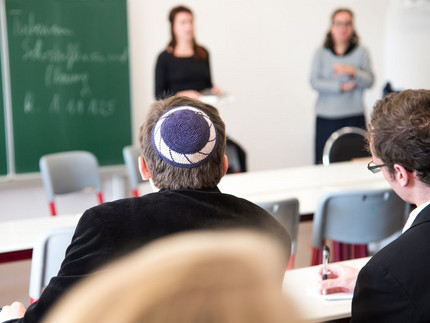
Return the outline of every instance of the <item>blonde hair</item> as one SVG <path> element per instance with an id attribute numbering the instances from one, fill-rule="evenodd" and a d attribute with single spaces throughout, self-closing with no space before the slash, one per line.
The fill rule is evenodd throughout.
<path id="1" fill-rule="evenodd" d="M 43 322 L 48 323 L 82 323 L 87 322 L 110 323 L 136 323 L 140 322 L 153 323 L 195 323 L 199 322 L 222 323 L 251 323 L 255 322 L 276 323 L 294 322 L 295 315 L 291 305 L 282 293 L 281 287 L 287 261 L 283 246 L 276 240 L 264 234 L 251 231 L 224 230 L 222 231 L 205 231 L 183 233 L 161 239 L 115 263 L 81 283 L 63 298 Z"/>

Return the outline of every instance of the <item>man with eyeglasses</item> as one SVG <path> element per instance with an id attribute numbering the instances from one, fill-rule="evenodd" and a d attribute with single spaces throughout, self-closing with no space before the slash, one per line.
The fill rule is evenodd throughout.
<path id="1" fill-rule="evenodd" d="M 328 279 L 320 282 L 321 290 L 325 290 L 329 293 L 354 290 L 352 305 L 352 322 L 430 322 L 430 144 L 430 90 L 407 90 L 397 94 L 392 94 L 377 102 L 372 113 L 368 134 L 369 145 L 373 160 L 368 165 L 368 169 L 374 173 L 381 172 L 394 191 L 404 200 L 417 206 L 410 215 L 403 229 L 401 236 L 373 256 L 360 272 L 349 267 L 335 264 L 329 267 L 330 273 Z"/>

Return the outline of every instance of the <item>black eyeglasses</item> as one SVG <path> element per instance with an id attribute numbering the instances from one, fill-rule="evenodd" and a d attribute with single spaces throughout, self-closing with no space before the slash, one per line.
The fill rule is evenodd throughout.
<path id="1" fill-rule="evenodd" d="M 367 169 L 373 173 L 377 173 L 381 171 L 380 167 L 388 166 L 388 164 L 383 164 L 377 165 L 372 161 L 370 161 L 367 166 Z"/>
<path id="2" fill-rule="evenodd" d="M 352 27 L 353 25 L 352 21 L 343 22 L 339 22 L 337 21 L 332 23 L 333 26 L 338 28 L 343 26 L 346 27 Z"/>

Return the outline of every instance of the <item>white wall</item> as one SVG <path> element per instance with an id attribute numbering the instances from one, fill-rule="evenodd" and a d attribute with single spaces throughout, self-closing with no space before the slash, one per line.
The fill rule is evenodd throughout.
<path id="1" fill-rule="evenodd" d="M 386 22 L 386 35 L 384 45 L 384 55 L 385 59 L 384 70 L 386 79 L 391 81 L 392 85 L 395 89 L 418 88 L 430 88 L 430 65 L 429 61 L 430 55 L 430 17 L 430 2 L 426 6 L 410 7 L 405 7 L 403 0 L 396 0 L 392 2 Z"/>
<path id="2" fill-rule="evenodd" d="M 384 28 L 389 0 L 303 0 L 299 1 L 285 0 L 224 0 L 212 1 L 189 0 L 180 2 L 194 10 L 197 40 L 210 50 L 213 82 L 232 95 L 234 101 L 218 105 L 230 136 L 243 144 L 248 154 L 248 163 L 251 170 L 285 167 L 313 163 L 314 105 L 316 94 L 309 85 L 310 67 L 314 51 L 322 42 L 329 25 L 329 18 L 333 10 L 340 6 L 348 6 L 356 13 L 356 27 L 363 43 L 370 51 L 376 78 L 375 87 L 366 93 L 365 99 L 368 111 L 382 92 L 383 52 Z M 169 10 L 179 2 L 169 0 L 152 1 L 148 0 L 129 0 L 129 20 L 134 116 L 134 131 L 136 135 L 147 108 L 153 100 L 155 60 L 158 54 L 166 45 L 169 39 L 169 24 L 167 18 Z"/>

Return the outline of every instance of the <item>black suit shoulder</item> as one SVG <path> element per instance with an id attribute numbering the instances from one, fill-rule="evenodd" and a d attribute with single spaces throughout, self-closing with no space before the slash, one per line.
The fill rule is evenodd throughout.
<path id="1" fill-rule="evenodd" d="M 352 322 L 430 322 L 430 308 L 427 303 L 430 297 L 430 256 L 430 208 L 426 208 L 419 215 L 411 227 L 397 239 L 377 253 L 360 272 L 357 281 L 352 306 Z"/>

